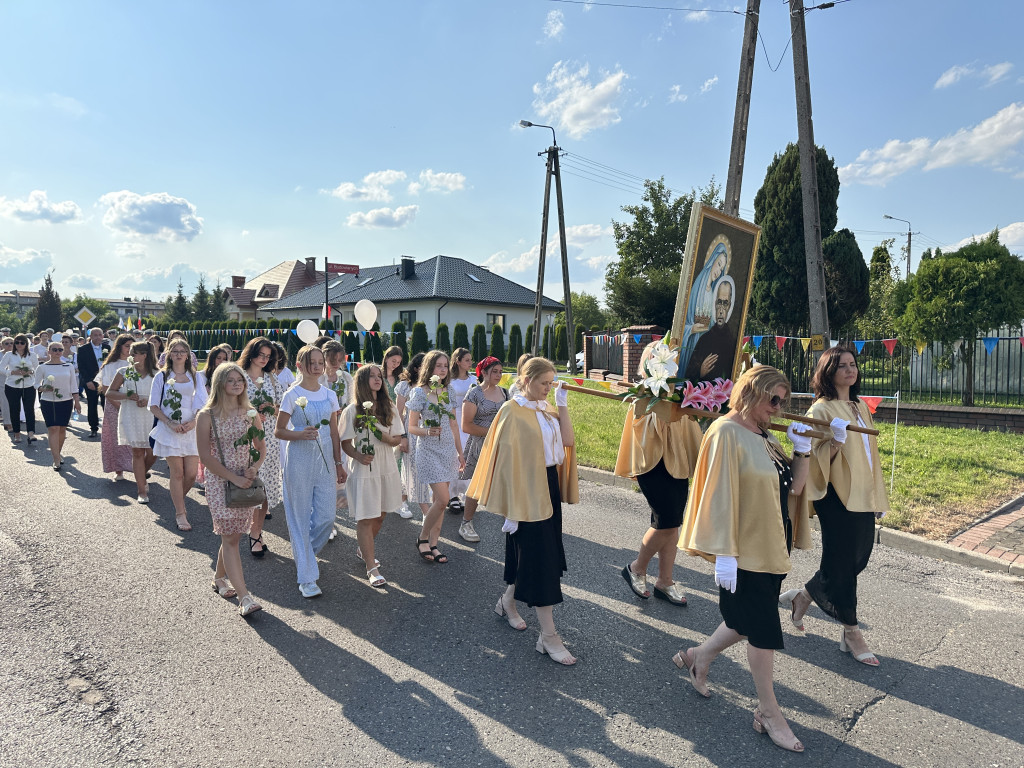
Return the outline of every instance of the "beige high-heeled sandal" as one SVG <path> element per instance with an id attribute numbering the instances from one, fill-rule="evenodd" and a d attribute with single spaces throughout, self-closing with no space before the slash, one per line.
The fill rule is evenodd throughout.
<path id="1" fill-rule="evenodd" d="M 804 750 L 803 744 L 794 736 L 793 742 L 785 742 L 778 738 L 772 728 L 757 707 L 754 711 L 753 729 L 758 733 L 763 734 L 767 733 L 774 744 L 779 747 L 792 752 L 802 753 Z"/>
<path id="2" fill-rule="evenodd" d="M 571 666 L 576 664 L 577 660 L 564 646 L 562 651 L 553 651 L 549 649 L 545 639 L 553 639 L 561 642 L 557 633 L 546 634 L 541 632 L 538 638 L 536 649 L 539 653 L 548 655 L 554 661 L 565 666 Z"/>
<path id="3" fill-rule="evenodd" d="M 880 663 L 876 656 L 870 651 L 858 654 L 854 654 L 846 639 L 846 627 L 844 624 L 841 630 L 841 636 L 839 648 L 841 652 L 850 653 L 853 658 L 857 661 L 868 666 L 877 667 Z"/>
<path id="4" fill-rule="evenodd" d="M 521 616 L 515 615 L 511 612 L 506 610 L 504 604 L 503 596 L 501 596 L 498 601 L 494 609 L 495 613 L 501 617 L 507 617 L 506 620 L 510 627 L 518 631 L 526 630 L 527 625 Z"/>

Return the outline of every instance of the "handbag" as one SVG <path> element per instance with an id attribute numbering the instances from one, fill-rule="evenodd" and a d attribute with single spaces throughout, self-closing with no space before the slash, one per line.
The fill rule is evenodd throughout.
<path id="1" fill-rule="evenodd" d="M 247 488 L 242 488 L 229 480 L 226 481 L 225 498 L 225 505 L 229 508 L 245 508 L 261 506 L 267 500 L 266 489 L 262 480 L 257 477 L 252 480 L 252 484 Z M 223 450 L 216 424 L 216 418 L 211 414 L 211 421 L 221 463 L 226 468 Z"/>

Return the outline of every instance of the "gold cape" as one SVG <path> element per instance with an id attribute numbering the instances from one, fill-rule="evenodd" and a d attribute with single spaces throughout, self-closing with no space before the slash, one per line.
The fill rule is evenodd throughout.
<path id="1" fill-rule="evenodd" d="M 467 494 L 476 499 L 490 511 L 517 522 L 536 522 L 550 518 L 553 513 L 546 477 L 545 457 L 540 426 L 534 411 L 509 399 L 500 409 L 488 431 Z M 579 501 L 577 464 L 574 446 L 565 446 L 565 459 L 558 469 L 560 490 L 563 503 L 575 504 Z M 557 418 L 557 411 L 546 403 L 547 410 Z"/>
<path id="2" fill-rule="evenodd" d="M 721 418 L 714 421 L 705 434 L 689 489 L 689 496 L 679 544 L 688 554 L 702 557 L 714 563 L 716 555 L 736 557 L 739 569 L 785 575 L 791 568 L 781 513 L 777 505 L 780 494 L 778 472 L 767 451 L 763 438 L 730 419 Z M 793 527 L 794 546 L 803 549 L 810 548 L 811 541 L 804 498 L 789 495 L 789 514 Z M 779 446 L 778 441 L 770 435 L 773 444 Z"/>
<path id="3" fill-rule="evenodd" d="M 637 401 L 627 413 L 619 446 L 614 472 L 617 476 L 634 478 L 651 470 L 663 459 L 669 475 L 678 479 L 687 479 L 692 475 L 702 438 L 701 429 L 694 418 L 684 417 L 674 422 L 666 422 L 654 413 L 643 414 L 644 403 Z"/>
<path id="4" fill-rule="evenodd" d="M 840 500 L 849 512 L 888 512 L 890 508 L 878 450 L 877 437 L 872 435 L 867 436 L 871 457 L 871 467 L 868 462 L 861 433 L 848 432 L 847 439 L 833 461 L 830 456 L 830 439 L 814 440 L 807 482 L 807 497 L 814 501 L 822 499 L 826 495 L 829 482 L 833 485 Z M 835 400 L 821 399 L 814 401 L 806 415 L 831 422 L 835 418 L 851 421 L 852 413 L 846 402 Z M 856 405 L 862 421 L 867 427 L 874 427 L 869 408 L 861 399 Z"/>

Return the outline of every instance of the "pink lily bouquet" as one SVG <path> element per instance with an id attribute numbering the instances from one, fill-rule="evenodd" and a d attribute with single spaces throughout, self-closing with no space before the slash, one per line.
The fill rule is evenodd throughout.
<path id="1" fill-rule="evenodd" d="M 662 403 L 674 403 L 680 406 L 713 412 L 718 411 L 729 399 L 733 385 L 732 381 L 718 378 L 713 382 L 700 382 L 696 384 L 678 376 L 678 351 L 670 348 L 663 342 L 658 342 L 644 365 L 645 378 L 629 389 L 629 399 L 647 402 L 644 414 L 649 413 L 657 408 L 666 416 L 675 409 Z M 677 417 L 664 419 L 672 422 Z"/>

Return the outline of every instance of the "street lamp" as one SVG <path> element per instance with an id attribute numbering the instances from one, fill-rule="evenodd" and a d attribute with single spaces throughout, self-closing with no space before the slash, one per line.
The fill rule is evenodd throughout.
<path id="1" fill-rule="evenodd" d="M 895 217 L 887 214 L 883 214 L 883 218 L 889 220 L 896 220 L 908 224 L 907 237 L 907 278 L 909 281 L 910 271 L 911 247 L 912 238 L 911 225 L 910 221 Z"/>
<path id="2" fill-rule="evenodd" d="M 575 373 L 575 343 L 572 318 L 571 297 L 564 215 L 560 174 L 559 155 L 555 130 L 552 126 L 533 123 L 527 120 L 520 120 L 519 125 L 524 128 L 537 127 L 550 129 L 552 133 L 552 146 L 545 151 L 537 154 L 547 157 L 541 237 L 539 247 L 538 280 L 534 311 L 534 327 L 539 331 L 535 333 L 533 355 L 538 353 L 539 332 L 541 320 L 546 253 L 551 180 L 555 180 L 563 285 L 563 294 L 567 331 L 567 343 L 569 356 L 567 368 L 570 373 Z M 554 341 L 552 337 L 552 355 L 553 359 Z"/>

